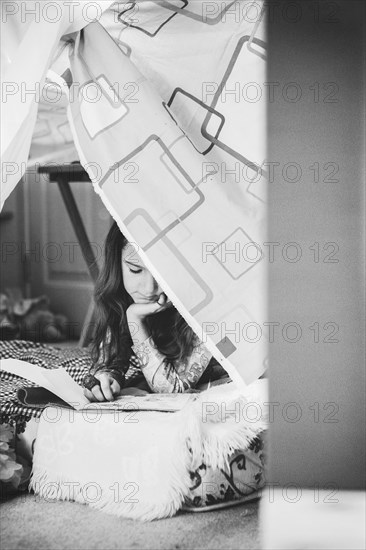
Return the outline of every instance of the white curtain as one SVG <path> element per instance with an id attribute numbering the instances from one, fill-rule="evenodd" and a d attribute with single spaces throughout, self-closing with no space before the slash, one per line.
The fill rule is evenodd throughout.
<path id="1" fill-rule="evenodd" d="M 266 152 L 265 101 L 265 31 L 263 2 L 232 0 L 144 0 L 140 2 L 52 2 L 60 8 L 37 14 L 36 2 L 26 2 L 28 8 L 33 4 L 34 14 L 25 17 L 20 2 L 4 2 L 8 20 L 3 39 L 4 71 L 2 201 L 6 199 L 24 172 L 28 163 L 80 160 L 92 180 L 95 189 L 129 240 L 137 244 L 142 257 L 175 305 L 238 385 L 251 383 L 266 369 L 266 274 L 264 254 L 266 211 L 266 183 L 263 168 Z"/>

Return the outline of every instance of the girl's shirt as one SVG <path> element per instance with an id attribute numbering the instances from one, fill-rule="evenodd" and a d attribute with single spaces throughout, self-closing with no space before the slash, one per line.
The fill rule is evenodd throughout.
<path id="1" fill-rule="evenodd" d="M 178 393 L 183 392 L 195 387 L 209 363 L 212 355 L 196 336 L 195 345 L 189 358 L 176 364 L 169 363 L 165 360 L 165 356 L 158 351 L 151 337 L 141 343 L 132 347 L 134 353 L 137 359 L 142 372 L 151 390 L 157 393 Z"/>
<path id="2" fill-rule="evenodd" d="M 151 337 L 139 344 L 132 346 L 133 354 L 130 361 L 130 366 L 129 370 L 126 374 L 126 379 L 134 378 L 137 369 L 143 373 L 147 383 L 152 391 L 156 393 L 180 393 L 195 387 L 210 362 L 212 355 L 196 335 L 196 340 L 190 357 L 185 360 L 175 364 L 167 362 L 165 356 L 158 351 Z M 122 374 L 115 369 L 111 369 L 107 367 L 103 367 L 104 351 L 102 348 L 101 353 L 100 363 L 93 368 L 94 372 L 108 372 L 123 386 L 123 379 Z"/>

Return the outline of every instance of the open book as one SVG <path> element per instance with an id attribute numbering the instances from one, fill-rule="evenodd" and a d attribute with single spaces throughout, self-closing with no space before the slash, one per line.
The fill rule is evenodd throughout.
<path id="1" fill-rule="evenodd" d="M 0 370 L 19 376 L 47 390 L 75 409 L 80 410 L 99 407 L 104 410 L 132 410 L 136 411 L 143 410 L 173 412 L 181 410 L 184 406 L 193 401 L 197 398 L 197 394 L 187 393 L 134 395 L 133 389 L 130 390 L 130 394 L 126 394 L 128 389 L 122 390 L 121 395 L 117 396 L 115 400 L 111 402 L 95 402 L 91 403 L 84 394 L 83 390 L 63 368 L 51 369 L 46 369 L 30 363 L 16 359 L 2 359 L 0 362 Z M 52 395 L 49 401 L 50 405 L 58 400 L 52 400 Z"/>

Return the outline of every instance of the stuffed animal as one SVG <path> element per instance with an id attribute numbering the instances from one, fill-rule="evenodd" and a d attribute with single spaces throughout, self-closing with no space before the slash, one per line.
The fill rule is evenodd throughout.
<path id="1" fill-rule="evenodd" d="M 9 311 L 9 299 L 6 294 L 0 293 L 0 340 L 9 340 L 14 339 L 19 337 L 20 331 L 19 326 L 12 320 L 11 315 Z"/>
<path id="2" fill-rule="evenodd" d="M 11 290 L 7 289 L 6 294 L 0 294 L 0 323 L 1 339 L 7 339 L 20 338 L 25 340 L 29 340 L 43 342 L 58 342 L 66 339 L 68 331 L 69 322 L 65 315 L 55 314 L 49 310 L 49 300 L 47 296 L 41 296 L 37 298 L 27 299 L 22 298 L 19 294 L 15 297 Z"/>

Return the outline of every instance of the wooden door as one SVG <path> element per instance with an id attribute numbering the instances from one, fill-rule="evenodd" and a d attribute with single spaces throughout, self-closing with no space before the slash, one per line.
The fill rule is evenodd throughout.
<path id="1" fill-rule="evenodd" d="M 58 187 L 55 182 L 50 182 L 48 174 L 38 174 L 29 169 L 24 179 L 25 217 L 25 235 L 24 250 L 26 258 L 26 282 L 27 294 L 33 297 L 45 294 L 49 297 L 52 312 L 65 314 L 73 324 L 73 335 L 78 338 L 93 294 L 93 285 Z M 110 226 L 112 218 L 95 192 L 90 182 L 71 182 L 71 187 L 99 266 L 101 265 L 103 252 L 103 242 Z"/>

